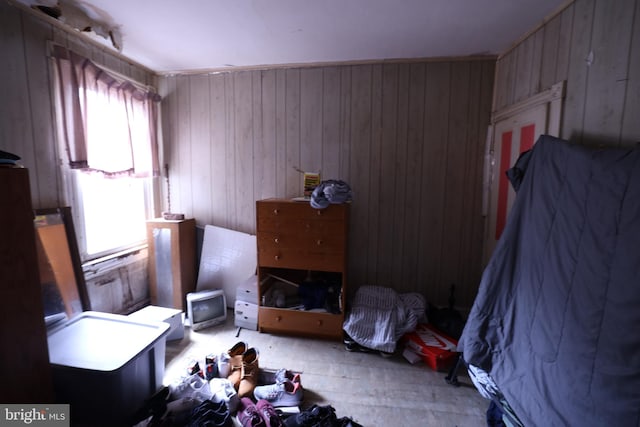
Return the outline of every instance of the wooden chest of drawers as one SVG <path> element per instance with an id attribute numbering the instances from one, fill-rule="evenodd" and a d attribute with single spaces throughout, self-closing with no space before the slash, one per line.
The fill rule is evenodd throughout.
<path id="1" fill-rule="evenodd" d="M 285 333 L 341 339 L 344 316 L 343 308 L 346 291 L 346 269 L 349 204 L 331 205 L 325 209 L 313 209 L 308 202 L 297 202 L 281 199 L 268 199 L 256 202 L 258 270 L 260 287 L 259 292 L 261 304 L 259 308 L 258 322 L 260 331 Z M 264 298 L 273 282 L 274 276 L 292 284 L 292 292 L 295 292 L 295 285 L 300 285 L 304 279 L 311 275 L 318 277 L 329 277 L 338 282 L 339 294 L 335 296 L 338 300 L 339 308 L 330 312 L 314 311 L 278 307 L 267 304 Z"/>

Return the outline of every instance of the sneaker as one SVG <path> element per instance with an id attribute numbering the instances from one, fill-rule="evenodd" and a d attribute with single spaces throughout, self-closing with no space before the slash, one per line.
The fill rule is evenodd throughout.
<path id="1" fill-rule="evenodd" d="M 314 404 L 309 408 L 299 413 L 292 415 L 285 419 L 284 423 L 285 427 L 295 427 L 318 426 L 333 426 L 336 419 L 335 410 L 331 405 L 321 406 Z"/>
<path id="2" fill-rule="evenodd" d="M 266 427 L 284 427 L 284 424 L 282 420 L 276 412 L 276 411 L 272 404 L 266 400 L 258 400 L 255 406 L 263 420 L 265 421 Z"/>
<path id="3" fill-rule="evenodd" d="M 218 376 L 220 378 L 228 378 L 231 372 L 231 360 L 230 356 L 226 353 L 222 353 L 217 360 Z"/>
<path id="4" fill-rule="evenodd" d="M 211 390 L 213 395 L 211 400 L 218 401 L 223 401 L 227 403 L 228 408 L 231 413 L 235 413 L 237 409 L 239 401 L 239 397 L 235 389 L 229 380 L 221 378 L 214 378 L 209 382 L 209 386 Z"/>
<path id="5" fill-rule="evenodd" d="M 251 399 L 245 397 L 240 400 L 239 408 L 237 418 L 240 423 L 242 427 L 266 427 L 266 423 L 251 400 Z"/>
<path id="6" fill-rule="evenodd" d="M 255 387 L 254 391 L 254 397 L 258 400 L 265 400 L 275 407 L 288 406 L 299 406 L 303 398 L 303 390 L 299 383 L 294 383 L 287 380 L 283 382 L 269 385 Z"/>
<path id="7" fill-rule="evenodd" d="M 291 371 L 287 370 L 283 368 L 283 369 L 278 370 L 275 374 L 275 383 L 281 383 L 287 380 L 288 380 L 294 383 L 299 383 L 301 386 L 301 375 L 298 373 L 294 373 Z"/>
<path id="8" fill-rule="evenodd" d="M 206 400 L 192 410 L 190 420 L 188 426 L 193 426 L 228 427 L 232 425 L 231 417 L 225 402 L 214 402 L 210 400 Z"/>
<path id="9" fill-rule="evenodd" d="M 212 394 L 207 381 L 202 378 L 199 374 L 196 374 L 183 378 L 179 381 L 169 386 L 170 394 L 172 400 L 176 400 L 185 397 L 191 397 L 203 401 L 209 399 Z"/>

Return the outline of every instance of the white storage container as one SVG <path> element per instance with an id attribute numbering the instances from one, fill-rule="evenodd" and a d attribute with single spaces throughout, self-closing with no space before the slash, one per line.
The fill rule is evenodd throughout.
<path id="1" fill-rule="evenodd" d="M 236 300 L 234 312 L 235 316 L 235 326 L 246 328 L 246 329 L 257 330 L 258 305 L 242 301 Z"/>
<path id="2" fill-rule="evenodd" d="M 257 275 L 253 275 L 244 282 L 237 287 L 236 292 L 236 301 L 242 301 L 258 305 L 258 280 Z"/>
<path id="3" fill-rule="evenodd" d="M 165 340 L 169 341 L 176 340 L 181 340 L 184 336 L 183 312 L 178 309 L 149 305 L 133 313 L 129 314 L 128 318 L 144 321 L 151 321 L 156 322 L 160 321 L 168 323 L 171 326 Z"/>
<path id="4" fill-rule="evenodd" d="M 169 324 L 162 322 L 145 322 L 132 319 L 127 316 L 87 311 L 48 331 L 49 356 L 52 367 L 56 402 L 70 404 L 72 424 L 107 425 L 131 425 L 130 419 L 146 400 L 162 387 L 165 364 L 165 337 L 169 330 Z"/>

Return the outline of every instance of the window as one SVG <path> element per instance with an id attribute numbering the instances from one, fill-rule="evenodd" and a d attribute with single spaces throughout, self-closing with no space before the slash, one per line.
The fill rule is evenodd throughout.
<path id="1" fill-rule="evenodd" d="M 67 184 L 66 196 L 77 225 L 78 244 L 83 263 L 146 243 L 146 220 L 154 217 L 154 180 L 159 175 L 156 133 L 158 96 L 134 83 L 104 70 L 87 59 L 59 46 L 53 46 L 52 52 L 56 82 L 56 95 L 60 145 L 66 155 L 61 169 Z"/>
<path id="2" fill-rule="evenodd" d="M 76 170 L 70 170 L 73 196 L 72 209 L 75 213 L 74 222 L 78 227 L 79 248 L 83 262 L 146 243 L 146 234 L 145 221 L 153 217 L 153 187 L 151 178 L 144 178 L 122 177 L 118 179 L 110 179 L 98 174 L 88 173 Z"/>

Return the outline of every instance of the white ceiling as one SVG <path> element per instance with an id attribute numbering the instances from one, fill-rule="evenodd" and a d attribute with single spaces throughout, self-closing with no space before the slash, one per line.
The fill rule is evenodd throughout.
<path id="1" fill-rule="evenodd" d="M 565 4 L 568 0 L 179 0 L 60 0 L 79 4 L 100 19 L 111 23 L 121 31 L 123 40 L 122 54 L 159 73 L 268 65 L 313 63 L 499 54 Z M 18 0 L 23 3 L 51 5 L 55 0 Z"/>

